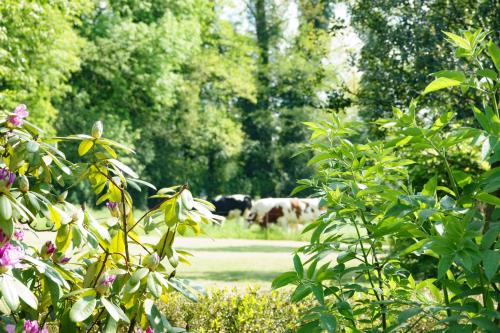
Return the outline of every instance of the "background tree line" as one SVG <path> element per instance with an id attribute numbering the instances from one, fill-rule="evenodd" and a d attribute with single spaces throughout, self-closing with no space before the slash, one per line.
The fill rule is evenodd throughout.
<path id="1" fill-rule="evenodd" d="M 130 162 L 143 177 L 158 185 L 189 182 L 194 192 L 210 197 L 223 193 L 249 193 L 256 196 L 287 196 L 295 185 L 296 179 L 309 177 L 314 170 L 306 165 L 307 155 L 296 155 L 309 134 L 301 122 L 326 118 L 329 112 L 358 113 L 366 128 L 366 135 L 376 137 L 381 134 L 371 130 L 370 122 L 390 111 L 393 105 L 402 106 L 421 91 L 428 81 L 427 73 L 454 65 L 441 32 L 481 26 L 489 29 L 498 41 L 500 14 L 497 1 L 407 1 L 249 0 L 242 6 L 244 25 L 231 16 L 231 9 L 240 2 L 205 0 L 50 0 L 23 1 L 5 0 L 0 3 L 0 109 L 10 110 L 20 102 L 28 103 L 35 122 L 51 134 L 87 132 L 97 118 L 104 122 L 106 135 L 131 144 L 137 153 Z M 336 47 L 334 41 L 347 28 L 354 28 L 364 43 L 360 53 L 353 57 L 352 65 L 363 73 L 357 89 L 346 88 L 337 68 L 328 61 Z M 430 109 L 438 105 L 456 109 L 465 105 L 460 99 L 433 100 Z M 348 6 L 348 16 L 338 16 L 335 10 L 340 3 Z M 292 33 L 288 30 L 292 21 L 297 26 Z"/>

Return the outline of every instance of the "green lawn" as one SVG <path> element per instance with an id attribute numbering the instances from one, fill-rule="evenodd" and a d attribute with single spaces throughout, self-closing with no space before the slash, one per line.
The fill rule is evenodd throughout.
<path id="1" fill-rule="evenodd" d="M 304 244 L 300 242 L 288 241 L 256 240 L 221 239 L 193 238 L 180 238 L 176 243 L 176 247 L 190 252 L 194 255 L 190 260 L 192 266 L 182 265 L 178 268 L 178 276 L 192 280 L 208 287 L 245 287 L 249 285 L 265 288 L 270 288 L 270 282 L 278 275 L 285 271 L 292 269 L 292 254 L 295 249 Z"/>

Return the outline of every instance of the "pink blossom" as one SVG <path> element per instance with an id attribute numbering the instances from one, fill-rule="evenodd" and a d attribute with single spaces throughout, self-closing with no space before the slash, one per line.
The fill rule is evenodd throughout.
<path id="1" fill-rule="evenodd" d="M 14 236 L 17 240 L 22 241 L 24 238 L 24 231 L 19 229 L 14 232 Z"/>
<path id="2" fill-rule="evenodd" d="M 48 333 L 48 330 L 45 325 L 43 328 L 39 328 L 39 325 L 37 321 L 35 320 L 31 321 L 29 320 L 25 320 L 23 327 L 23 333 Z"/>
<path id="3" fill-rule="evenodd" d="M 149 325 L 145 331 L 143 331 L 143 330 L 139 328 L 137 331 L 137 333 L 154 333 L 154 331 Z"/>
<path id="4" fill-rule="evenodd" d="M 7 333 L 15 333 L 16 326 L 12 324 L 7 324 L 5 328 Z"/>
<path id="5" fill-rule="evenodd" d="M 116 279 L 116 275 L 110 275 L 106 277 L 103 277 L 100 282 L 101 285 L 105 287 L 109 287 L 115 280 Z"/>
<path id="6" fill-rule="evenodd" d="M 0 271 L 12 268 L 16 268 L 19 267 L 20 261 L 24 257 L 24 253 L 22 252 L 21 248 L 15 246 L 10 243 L 5 243 L 0 249 Z"/>
<path id="7" fill-rule="evenodd" d="M 70 258 L 65 256 L 62 256 L 59 260 L 59 264 L 65 264 L 69 262 L 70 260 Z"/>
<path id="8" fill-rule="evenodd" d="M 23 119 L 27 117 L 29 114 L 26 105 L 22 104 L 21 104 L 16 107 L 16 108 L 12 114 L 8 116 L 8 122 L 11 126 L 16 127 L 22 126 L 23 122 Z"/>

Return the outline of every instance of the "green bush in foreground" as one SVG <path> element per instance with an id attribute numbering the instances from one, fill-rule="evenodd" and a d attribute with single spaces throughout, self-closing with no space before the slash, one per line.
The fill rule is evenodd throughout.
<path id="1" fill-rule="evenodd" d="M 194 303 L 176 295 L 172 295 L 160 309 L 165 311 L 167 317 L 176 319 L 171 323 L 176 326 L 186 328 L 193 332 L 206 333 L 254 333 L 271 332 L 275 333 L 296 331 L 298 319 L 308 304 L 293 304 L 289 299 L 289 294 L 275 291 L 267 292 L 249 289 L 244 294 L 233 290 L 213 290 L 209 295 L 200 297 L 198 302 Z"/>
<path id="2" fill-rule="evenodd" d="M 134 215 L 134 203 L 128 191 L 132 188 L 140 190 L 141 186 L 156 187 L 139 179 L 137 174 L 119 159 L 118 152 L 133 153 L 128 147 L 104 137 L 102 123 L 97 121 L 90 135 L 76 135 L 60 138 L 46 138 L 43 133 L 26 119 L 29 115 L 26 105 L 20 105 L 13 111 L 0 115 L 0 331 L 12 333 L 47 333 L 47 326 L 62 333 L 96 331 L 110 333 L 125 329 L 129 332 L 184 332 L 171 326 L 168 320 L 158 309 L 155 302 L 175 290 L 196 301 L 196 288 L 174 276 L 179 262 L 185 261 L 186 252 L 174 250 L 174 237 L 189 230 L 200 233 L 200 225 L 212 221 L 211 204 L 202 200 L 194 199 L 186 186 L 177 186 L 158 190 L 154 197 L 157 201 L 155 206 L 136 219 Z M 108 218 L 97 220 L 83 207 L 76 206 L 66 201 L 66 191 L 81 182 L 88 182 L 98 198 L 96 204 L 107 204 Z M 143 242 L 135 228 L 141 226 L 159 219 L 165 226 L 164 232 L 151 242 Z M 63 141 L 77 142 L 80 160 L 69 162 L 54 142 Z M 37 237 L 41 231 L 48 231 L 41 236 L 51 238 L 44 243 L 28 242 L 25 233 L 34 233 Z"/>
<path id="3" fill-rule="evenodd" d="M 498 332 L 500 325 L 500 244 L 498 240 L 500 229 L 500 143 L 500 122 L 498 105 L 500 86 L 500 50 L 482 30 L 457 35 L 445 33 L 456 49 L 456 56 L 467 60 L 463 70 L 449 70 L 433 73 L 435 78 L 424 91 L 423 96 L 445 88 L 458 87 L 464 91 L 474 88 L 481 96 L 481 101 L 471 101 L 470 108 L 477 121 L 476 127 L 468 127 L 456 119 L 453 112 L 431 110 L 432 117 L 422 117 L 415 100 L 406 112 L 393 108 L 394 118 L 378 120 L 377 124 L 387 131 L 387 137 L 378 141 L 355 142 L 358 126 L 341 122 L 335 115 L 332 122 L 308 123 L 313 132 L 311 148 L 316 153 L 311 162 L 318 164 L 319 170 L 314 180 L 304 181 L 302 187 L 313 187 L 324 200 L 328 210 L 320 219 L 304 229 L 312 232 L 310 244 L 298 250 L 307 258 L 294 257 L 295 271 L 284 273 L 273 282 L 275 288 L 290 284 L 297 285 L 290 299 L 299 302 L 312 294 L 316 303 L 302 319 L 301 332 L 414 332 L 419 324 L 430 319 L 435 323 L 426 332 Z M 405 158 L 409 149 L 412 153 L 408 156 L 432 156 L 440 159 L 445 167 L 443 174 L 429 174 L 424 188 L 415 188 L 408 166 L 416 162 Z M 457 164 L 450 164 L 448 151 L 466 145 L 480 151 L 486 171 L 473 173 Z M 408 269 L 408 255 L 435 258 L 438 264 L 430 273 L 433 277 L 417 282 Z M 354 236 L 342 232 L 346 225 L 357 230 Z M 323 260 L 337 252 L 335 260 Z M 391 248 L 387 244 L 407 244 Z"/>

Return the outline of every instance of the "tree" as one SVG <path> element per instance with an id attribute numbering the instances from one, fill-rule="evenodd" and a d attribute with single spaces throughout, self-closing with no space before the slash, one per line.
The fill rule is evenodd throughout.
<path id="1" fill-rule="evenodd" d="M 449 56 L 452 50 L 445 41 L 446 36 L 441 32 L 480 27 L 487 27 L 493 39 L 498 39 L 500 32 L 500 14 L 497 1 L 472 1 L 468 0 L 452 1 L 441 0 L 425 1 L 409 1 L 391 0 L 387 1 L 355 0 L 351 8 L 352 23 L 365 43 L 361 51 L 361 58 L 358 65 L 363 74 L 359 90 L 356 94 L 361 116 L 369 122 L 390 114 L 392 105 L 399 107 L 408 105 L 413 97 L 423 90 L 428 80 L 428 75 L 444 68 L 451 68 L 457 65 L 457 60 Z M 472 99 L 478 99 L 474 92 L 470 92 L 461 96 L 444 96 L 425 101 L 425 106 L 460 110 L 459 115 L 470 114 L 464 107 Z"/>
<path id="2" fill-rule="evenodd" d="M 53 104 L 53 100 L 62 97 L 70 89 L 66 82 L 69 76 L 79 68 L 81 61 L 80 56 L 86 44 L 84 39 L 80 37 L 74 28 L 79 22 L 79 16 L 89 11 L 92 7 L 92 0 L 78 0 L 69 2 L 60 0 L 52 1 L 28 1 L 6 0 L 0 2 L 0 109 L 12 109 L 20 100 L 30 105 L 33 121 L 44 129 L 54 133 L 53 124 L 57 111 Z"/>
<path id="3" fill-rule="evenodd" d="M 246 101 L 241 103 L 243 118 L 243 128 L 248 137 L 245 143 L 244 168 L 245 178 L 251 181 L 251 192 L 255 194 L 275 196 L 289 195 L 295 184 L 295 180 L 311 174 L 312 169 L 306 166 L 307 157 L 292 158 L 300 149 L 300 143 L 304 142 L 307 135 L 300 124 L 323 114 L 330 101 L 322 98 L 322 94 L 332 89 L 335 76 L 332 70 L 323 64 L 323 60 L 328 56 L 331 37 L 328 32 L 329 16 L 329 5 L 323 2 L 314 3 L 298 2 L 299 24 L 298 33 L 291 35 L 285 35 L 285 20 L 282 19 L 287 7 L 296 4 L 288 1 L 283 2 L 264 0 L 256 0 L 249 3 L 248 8 L 253 24 L 255 40 L 259 50 L 258 68 L 256 74 L 257 98 L 254 103 Z"/>
<path id="4" fill-rule="evenodd" d="M 211 1 L 200 0 L 186 1 L 111 1 L 94 12 L 94 16 L 86 20 L 81 32 L 92 42 L 81 70 L 72 77 L 72 92 L 59 104 L 64 116 L 58 126 L 63 133 L 67 129 L 75 130 L 87 127 L 97 118 L 101 118 L 110 132 L 134 146 L 138 152 L 134 162 L 151 180 L 163 185 L 175 180 L 180 183 L 188 181 L 195 191 L 212 195 L 222 190 L 221 185 L 233 174 L 226 166 L 240 152 L 242 136 L 234 109 L 234 100 L 239 97 L 254 99 L 254 87 L 252 81 L 247 79 L 252 65 L 250 56 L 251 49 L 245 36 L 237 35 L 229 24 L 218 19 Z M 214 174 L 222 175 L 218 184 L 209 177 Z"/>

